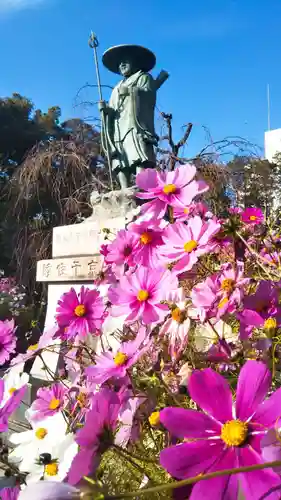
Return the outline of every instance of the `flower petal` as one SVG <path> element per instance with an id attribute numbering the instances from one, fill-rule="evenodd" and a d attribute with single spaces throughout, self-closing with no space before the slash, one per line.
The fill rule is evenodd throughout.
<path id="1" fill-rule="evenodd" d="M 223 476 L 198 482 L 193 489 L 189 500 L 201 500 L 205 499 L 224 500 L 237 500 L 238 496 L 238 477 L 234 475 L 232 476 Z M 236 454 L 234 449 L 230 448 L 221 454 L 218 461 L 208 470 L 208 473 L 220 470 L 232 468 L 236 466 Z"/>
<path id="2" fill-rule="evenodd" d="M 262 439 L 261 442 L 262 457 L 265 462 L 280 461 L 281 459 L 281 445 L 280 438 L 276 429 L 272 428 L 267 433 Z M 281 466 L 277 467 L 273 469 L 279 474 L 281 473 Z"/>
<path id="3" fill-rule="evenodd" d="M 281 478 L 271 469 L 263 469 L 255 471 L 249 472 L 239 474 L 239 478 L 245 498 L 253 500 L 280 500 L 281 487 Z M 261 456 L 249 447 L 239 448 L 238 452 L 238 467 L 248 466 L 262 463 L 262 459 Z M 278 490 L 271 494 L 269 494 L 270 490 L 273 490 L 280 485 Z"/>
<path id="4" fill-rule="evenodd" d="M 271 374 L 265 363 L 253 360 L 250 360 L 245 363 L 240 372 L 238 380 L 236 403 L 236 418 L 243 420 L 247 420 L 255 412 L 266 396 L 271 383 Z"/>
<path id="5" fill-rule="evenodd" d="M 232 395 L 227 381 L 220 375 L 210 368 L 202 370 L 195 370 L 192 374 L 189 380 L 188 387 L 191 398 L 205 411 L 221 422 L 224 422 L 233 418 L 232 411 Z"/>
<path id="6" fill-rule="evenodd" d="M 218 440 L 206 440 L 201 441 L 185 443 L 167 448 L 161 451 L 160 456 L 160 465 L 169 472 L 169 474 L 178 479 L 184 479 L 195 476 L 203 472 L 205 472 L 214 464 L 217 459 L 219 454 L 223 452 L 223 448 L 222 441 Z"/>
<path id="7" fill-rule="evenodd" d="M 213 435 L 219 435 L 221 430 L 220 425 L 213 420 L 209 416 L 197 411 L 173 407 L 166 407 L 160 413 L 160 421 L 169 432 L 174 436 L 180 438 L 196 438 L 203 437 L 207 438 Z"/>
<path id="8" fill-rule="evenodd" d="M 281 387 L 271 395 L 269 399 L 265 400 L 257 409 L 252 419 L 252 424 L 257 422 L 266 428 L 275 426 L 280 427 L 281 411 Z"/>

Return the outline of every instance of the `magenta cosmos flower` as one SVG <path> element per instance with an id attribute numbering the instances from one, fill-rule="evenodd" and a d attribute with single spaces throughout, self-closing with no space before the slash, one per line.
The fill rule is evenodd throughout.
<path id="1" fill-rule="evenodd" d="M 178 479 L 185 479 L 203 473 L 209 473 L 220 470 L 248 466 L 263 463 L 261 452 L 261 441 L 267 430 L 272 427 L 280 416 L 281 398 L 281 389 L 277 390 L 269 399 L 264 400 L 271 384 L 271 373 L 263 362 L 249 361 L 242 367 L 238 380 L 237 392 L 235 406 L 233 407 L 231 388 L 223 377 L 211 369 L 195 370 L 189 379 L 188 388 L 192 400 L 203 409 L 205 413 L 179 408 L 166 408 L 160 412 L 160 420 L 173 436 L 187 441 L 181 444 L 167 448 L 160 453 L 160 463 L 172 476 Z M 190 500 L 201 500 L 205 498 L 220 500 L 228 498 L 238 499 L 238 483 L 242 489 L 246 499 L 257 500 L 272 488 L 281 484 L 280 477 L 271 469 L 263 469 L 258 471 L 230 476 L 223 476 L 209 480 L 198 482 L 193 488 Z M 279 495 L 268 498 L 278 499 Z"/>
<path id="2" fill-rule="evenodd" d="M 120 230 L 117 234 L 116 238 L 112 243 L 107 246 L 108 253 L 105 257 L 105 263 L 110 264 L 122 265 L 126 264 L 130 267 L 134 266 L 136 262 L 134 257 L 135 255 L 135 250 L 139 239 L 138 236 L 126 230 Z"/>
<path id="3" fill-rule="evenodd" d="M 262 210 L 258 208 L 252 207 L 254 208 L 246 208 L 243 212 L 242 210 L 241 217 L 242 221 L 247 224 L 259 224 L 263 222 L 264 220 L 264 216 Z"/>
<path id="4" fill-rule="evenodd" d="M 173 290 L 177 288 L 178 282 L 177 278 L 168 271 L 162 272 L 141 267 L 132 274 L 121 277 L 119 285 L 110 287 L 108 293 L 108 297 L 113 306 L 111 310 L 111 316 L 118 316 L 127 315 L 125 322 L 133 322 L 141 319 L 144 324 L 148 324 L 162 321 L 169 310 L 167 305 L 160 303 L 166 299 L 167 292 L 172 289 Z"/>
<path id="5" fill-rule="evenodd" d="M 233 313 L 241 303 L 244 293 L 244 287 L 249 283 L 249 279 L 243 276 L 244 268 L 243 263 L 237 262 L 236 268 L 233 268 L 231 264 L 225 264 L 221 266 L 221 272 L 208 277 L 205 281 L 194 286 L 191 293 L 191 298 L 194 306 L 198 309 L 200 318 L 203 322 L 207 318 L 215 317 L 218 319 L 227 313 Z"/>
<path id="6" fill-rule="evenodd" d="M 78 295 L 73 288 L 68 292 L 63 294 L 58 303 L 56 319 L 61 331 L 58 332 L 58 335 L 63 337 L 63 339 L 72 339 L 76 337 L 81 340 L 88 334 L 93 334 L 98 335 L 104 319 L 105 311 L 105 306 L 102 298 L 97 290 L 91 290 L 82 286 Z"/>
<path id="7" fill-rule="evenodd" d="M 3 365 L 10 358 L 11 354 L 15 352 L 16 347 L 15 326 L 14 320 L 9 321 L 7 320 L 5 321 L 0 321 L 0 365 Z"/>
<path id="8" fill-rule="evenodd" d="M 215 245 L 210 241 L 213 237 L 220 229 L 220 224 L 211 220 L 207 222 L 203 221 L 198 215 L 189 219 L 188 224 L 177 222 L 168 226 L 163 234 L 163 240 L 165 245 L 161 248 L 161 254 L 167 259 L 171 261 L 177 261 L 172 270 L 181 273 L 190 270 L 197 261 L 198 257 L 212 250 Z"/>
<path id="9" fill-rule="evenodd" d="M 114 392 L 107 389 L 103 389 L 95 395 L 92 401 L 92 408 L 87 412 L 85 424 L 83 428 L 77 432 L 75 439 L 79 446 L 79 451 L 73 460 L 68 476 L 68 483 L 75 485 L 79 483 L 83 476 L 87 476 L 94 473 L 99 464 L 102 453 L 108 449 L 114 440 L 113 433 L 116 429 L 119 410 L 120 410 L 120 401 L 118 395 Z"/>
<path id="10" fill-rule="evenodd" d="M 152 201 L 145 204 L 141 207 L 142 212 L 152 215 L 158 219 L 164 216 L 168 206 L 177 207 L 185 207 L 190 204 L 196 196 L 205 192 L 209 189 L 207 185 L 204 181 L 198 181 L 194 180 L 196 173 L 196 168 L 191 165 L 187 164 L 177 168 L 171 172 L 158 172 L 154 169 L 146 169 L 137 175 L 136 179 L 136 183 L 139 188 L 147 192 L 137 193 L 136 197 L 143 199 L 152 199 Z"/>
<path id="11" fill-rule="evenodd" d="M 266 331 L 274 332 L 281 324 L 281 308 L 279 305 L 280 283 L 268 281 L 261 281 L 259 284 L 255 293 L 244 297 L 243 306 L 243 311 L 237 313 L 237 317 L 240 321 L 240 335 L 243 340 L 247 339 L 251 335 L 254 328 L 262 328 Z"/>
<path id="12" fill-rule="evenodd" d="M 136 263 L 145 267 L 156 268 L 162 267 L 159 261 L 159 249 L 163 245 L 163 241 L 162 237 L 163 231 L 167 224 L 162 220 L 155 220 L 153 221 L 146 221 L 131 223 L 128 227 L 129 232 L 135 235 L 137 239 L 137 243 L 134 250 L 134 258 Z"/>
<path id="13" fill-rule="evenodd" d="M 8 420 L 12 413 L 19 407 L 24 396 L 26 391 L 27 385 L 24 386 L 17 390 L 11 391 L 11 396 L 2 408 L 0 408 L 0 432 L 4 432 L 8 431 Z M 4 387 L 5 389 L 4 381 L 1 377 L 0 379 L 0 402 L 2 402 L 4 395 Z"/>
<path id="14" fill-rule="evenodd" d="M 35 422 L 42 420 L 47 417 L 54 415 L 62 410 L 64 406 L 65 402 L 65 396 L 68 391 L 64 385 L 60 383 L 56 383 L 48 387 L 38 389 L 37 394 L 37 399 L 33 403 L 28 411 L 29 417 L 30 415 L 30 420 Z"/>
<path id="15" fill-rule="evenodd" d="M 105 352 L 95 358 L 95 364 L 86 368 L 85 372 L 90 382 L 97 384 L 102 384 L 111 378 L 115 378 L 119 379 L 125 377 L 129 368 L 142 356 L 142 354 L 148 350 L 152 343 L 146 336 L 146 330 L 143 326 L 136 338 L 132 341 L 122 343 L 114 352 L 110 351 Z"/>

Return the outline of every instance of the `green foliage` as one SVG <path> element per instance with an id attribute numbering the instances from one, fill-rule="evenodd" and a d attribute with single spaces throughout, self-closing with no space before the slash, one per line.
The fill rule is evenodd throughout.
<path id="1" fill-rule="evenodd" d="M 280 198 L 281 172 L 280 163 L 271 163 L 266 160 L 244 156 L 236 156 L 233 160 L 228 163 L 228 168 L 230 172 L 231 183 L 235 193 L 236 193 L 237 203 L 246 207 L 251 206 L 256 206 L 262 208 L 268 217 L 274 205 L 275 200 Z"/>

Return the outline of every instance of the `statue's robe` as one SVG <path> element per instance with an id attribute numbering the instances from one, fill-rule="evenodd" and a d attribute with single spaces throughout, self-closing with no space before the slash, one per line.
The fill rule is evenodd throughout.
<path id="1" fill-rule="evenodd" d="M 105 129 L 102 133 L 102 138 L 103 146 L 106 150 L 105 132 L 107 135 L 107 141 L 111 158 L 112 168 L 117 173 L 122 170 L 130 169 L 134 171 L 136 167 L 140 166 L 145 167 L 155 163 L 155 153 L 154 148 L 157 144 L 158 139 L 154 127 L 154 115 L 156 100 L 156 91 L 155 82 L 152 76 L 142 71 L 138 71 L 126 79 L 122 80 L 113 90 L 106 112 Z M 132 93 L 129 90 L 134 89 Z M 125 92 L 127 95 L 121 95 Z"/>

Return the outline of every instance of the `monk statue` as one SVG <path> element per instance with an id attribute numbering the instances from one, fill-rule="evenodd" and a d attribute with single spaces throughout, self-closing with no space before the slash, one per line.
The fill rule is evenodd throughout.
<path id="1" fill-rule="evenodd" d="M 154 116 L 157 90 L 168 77 L 168 73 L 162 71 L 156 80 L 148 72 L 155 66 L 156 60 L 155 55 L 149 50 L 140 46 L 132 45 L 121 45 L 108 49 L 103 56 L 103 63 L 106 68 L 115 73 L 121 74 L 123 78 L 113 90 L 108 104 L 104 101 L 100 101 L 99 106 L 100 110 L 103 115 L 103 123 L 101 136 L 103 148 L 111 164 L 111 168 L 118 178 L 121 189 L 125 189 L 129 186 L 131 174 L 136 174 L 142 169 L 156 166 L 155 148 L 159 142 L 154 126 Z"/>

